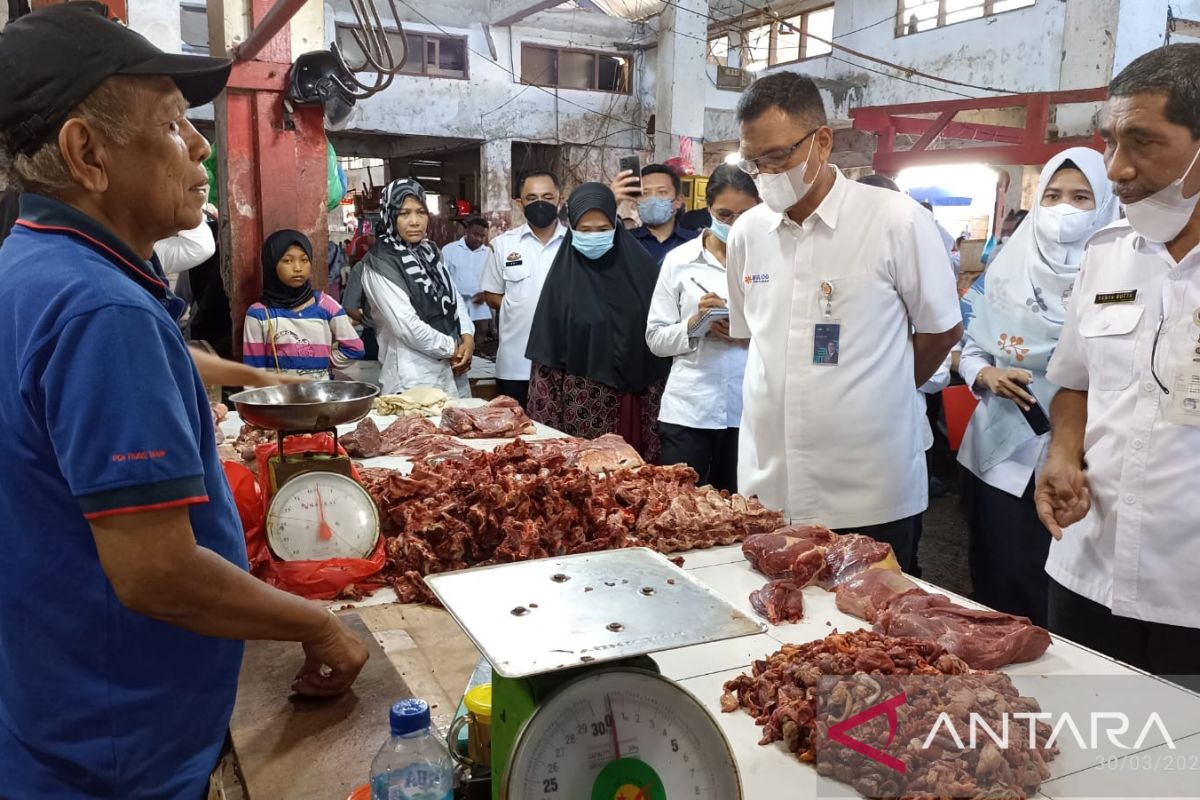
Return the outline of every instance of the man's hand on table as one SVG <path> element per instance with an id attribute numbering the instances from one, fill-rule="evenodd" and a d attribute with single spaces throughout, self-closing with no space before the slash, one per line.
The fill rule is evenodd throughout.
<path id="1" fill-rule="evenodd" d="M 301 696 L 324 697 L 338 695 L 348 690 L 367 661 L 369 652 L 359 637 L 331 613 L 328 623 L 318 637 L 302 644 L 306 659 L 292 685 L 292 690 Z"/>

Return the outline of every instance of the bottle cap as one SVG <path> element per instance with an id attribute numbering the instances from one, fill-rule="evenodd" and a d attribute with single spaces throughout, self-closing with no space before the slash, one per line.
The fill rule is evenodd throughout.
<path id="1" fill-rule="evenodd" d="M 390 723 L 392 734 L 397 736 L 409 734 L 429 728 L 431 724 L 431 717 L 429 707 L 423 699 L 410 698 L 395 702 L 390 711 Z"/>
<path id="2" fill-rule="evenodd" d="M 466 693 L 464 703 L 466 709 L 478 718 L 490 719 L 492 710 L 492 684 L 488 683 L 477 686 Z"/>

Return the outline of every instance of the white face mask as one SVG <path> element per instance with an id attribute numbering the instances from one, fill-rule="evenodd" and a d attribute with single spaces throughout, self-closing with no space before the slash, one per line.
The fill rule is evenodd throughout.
<path id="1" fill-rule="evenodd" d="M 1079 209 L 1067 203 L 1061 203 L 1056 205 L 1039 207 L 1034 214 L 1035 231 L 1038 247 L 1044 257 L 1054 265 L 1074 266 L 1081 261 L 1083 242 L 1091 230 L 1097 211 Z"/>
<path id="2" fill-rule="evenodd" d="M 1043 206 L 1038 208 L 1035 224 L 1039 237 L 1047 242 L 1066 245 L 1080 242 L 1090 231 L 1094 223 L 1097 213 L 1095 209 L 1088 210 L 1080 209 L 1068 203 L 1060 203 L 1052 206 Z"/>
<path id="3" fill-rule="evenodd" d="M 816 141 L 815 136 L 810 143 L 809 154 L 802 163 L 784 172 L 773 174 L 761 173 L 755 177 L 755 182 L 763 202 L 774 212 L 783 213 L 800 202 L 811 189 L 813 184 L 805 179 Z"/>
<path id="4" fill-rule="evenodd" d="M 1200 157 L 1199 149 L 1188 168 L 1180 178 L 1148 197 L 1125 206 L 1125 213 L 1132 227 L 1147 240 L 1158 243 L 1172 242 L 1186 226 L 1200 199 L 1200 191 L 1190 198 L 1183 197 L 1183 185 Z"/>

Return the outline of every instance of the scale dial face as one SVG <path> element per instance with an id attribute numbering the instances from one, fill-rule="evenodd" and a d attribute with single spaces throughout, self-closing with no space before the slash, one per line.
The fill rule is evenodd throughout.
<path id="1" fill-rule="evenodd" d="M 277 490 L 268 507 L 266 527 L 270 548 L 279 559 L 308 561 L 338 558 L 364 558 L 370 555 L 378 539 L 380 528 L 378 512 L 373 500 L 362 486 L 352 479 L 336 473 L 316 471 L 302 474 L 289 480 Z"/>
<path id="2" fill-rule="evenodd" d="M 505 778 L 506 800 L 677 800 L 682 799 L 737 800 L 743 797 L 736 764 L 728 742 L 713 716 L 686 690 L 660 675 L 645 670 L 614 668 L 592 672 L 569 684 L 542 703 L 521 730 Z"/>

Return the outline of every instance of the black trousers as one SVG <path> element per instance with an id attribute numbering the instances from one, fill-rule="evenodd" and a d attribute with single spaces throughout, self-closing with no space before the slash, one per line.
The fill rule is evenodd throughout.
<path id="1" fill-rule="evenodd" d="M 902 569 L 910 574 L 919 575 L 919 569 L 917 562 L 917 542 L 919 541 L 923 517 L 919 514 L 914 516 L 882 524 L 834 530 L 838 534 L 857 533 L 869 536 L 878 541 L 890 544 Z"/>
<path id="2" fill-rule="evenodd" d="M 968 560 L 973 589 L 972 599 L 999 611 L 1026 616 L 1039 626 L 1047 626 L 1049 576 L 1044 572 L 1051 542 L 1051 535 L 1038 518 L 1033 498 L 1034 484 L 1032 479 L 1019 499 L 991 486 L 968 472 Z"/>
<path id="3" fill-rule="evenodd" d="M 517 401 L 523 409 L 528 409 L 528 403 L 529 381 L 506 380 L 497 378 L 496 381 L 498 394 L 510 396 Z"/>
<path id="4" fill-rule="evenodd" d="M 1200 629 L 1149 622 L 1114 615 L 1110 609 L 1073 592 L 1054 581 L 1049 580 L 1049 627 L 1052 632 L 1138 668 L 1180 684 L 1194 691 L 1200 691 Z"/>
<path id="5" fill-rule="evenodd" d="M 663 464 L 684 463 L 693 468 L 699 476 L 698 485 L 708 485 L 734 493 L 737 491 L 737 459 L 739 430 L 735 428 L 719 429 L 699 429 L 659 421 L 659 430 L 662 446 L 661 460 Z"/>
<path id="6" fill-rule="evenodd" d="M 364 345 L 364 360 L 375 361 L 379 359 L 379 353 L 378 342 L 375 329 L 372 327 L 364 325 L 361 338 Z"/>

